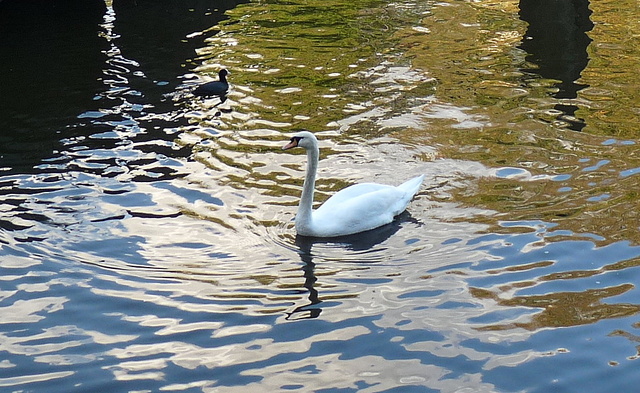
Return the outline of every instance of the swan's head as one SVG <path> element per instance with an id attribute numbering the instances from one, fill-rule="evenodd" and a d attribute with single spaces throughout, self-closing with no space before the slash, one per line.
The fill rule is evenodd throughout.
<path id="1" fill-rule="evenodd" d="M 302 147 L 306 149 L 312 149 L 317 147 L 317 138 L 310 132 L 304 131 L 294 134 L 289 143 L 285 145 L 282 149 L 285 150 L 290 149 L 296 147 Z"/>

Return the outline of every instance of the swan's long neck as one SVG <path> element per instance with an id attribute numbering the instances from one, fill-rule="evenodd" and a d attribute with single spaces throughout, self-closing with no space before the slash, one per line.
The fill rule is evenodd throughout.
<path id="1" fill-rule="evenodd" d="M 312 218 L 312 212 L 316 175 L 319 157 L 319 150 L 317 146 L 313 146 L 312 148 L 307 149 L 307 167 L 306 176 L 304 181 L 302 193 L 296 218 L 296 226 L 301 227 L 307 227 L 311 224 Z"/>

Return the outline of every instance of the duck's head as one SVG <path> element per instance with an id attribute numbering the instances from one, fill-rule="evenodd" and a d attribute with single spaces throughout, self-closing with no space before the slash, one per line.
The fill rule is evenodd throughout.
<path id="1" fill-rule="evenodd" d="M 224 78 L 225 77 L 229 74 L 231 73 L 229 71 L 225 69 L 221 69 L 218 74 L 220 78 Z"/>
<path id="2" fill-rule="evenodd" d="M 302 131 L 293 135 L 289 143 L 288 143 L 281 149 L 285 150 L 290 149 L 296 147 L 302 147 L 306 149 L 309 149 L 317 146 L 317 140 L 315 136 L 311 132 L 307 131 Z"/>

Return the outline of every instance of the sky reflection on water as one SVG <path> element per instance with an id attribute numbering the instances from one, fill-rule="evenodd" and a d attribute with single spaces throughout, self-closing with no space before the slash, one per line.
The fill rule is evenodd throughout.
<path id="1" fill-rule="evenodd" d="M 0 241 L 0 327 L 0 386 L 14 391 L 218 391 L 497 392 L 633 391 L 639 380 L 634 366 L 639 354 L 636 287 L 640 250 L 638 246 L 636 117 L 637 90 L 607 67 L 613 45 L 633 53 L 636 49 L 610 33 L 629 16 L 602 3 L 561 10 L 551 22 L 538 15 L 543 11 L 501 2 L 398 3 L 226 3 L 219 10 L 194 0 L 171 24 L 155 25 L 170 5 L 121 2 L 99 11 L 91 45 L 74 45 L 80 52 L 93 47 L 97 56 L 58 53 L 57 66 L 82 59 L 97 72 L 82 83 L 76 67 L 58 75 L 74 91 L 56 101 L 31 95 L 33 108 L 19 100 L 3 109 Z M 279 150 L 288 133 L 303 127 L 318 131 L 322 150 L 318 201 L 357 181 L 396 183 L 425 172 L 425 186 L 398 221 L 375 231 L 338 240 L 296 238 L 292 222 L 301 190 L 304 156 Z M 233 88 L 226 103 L 191 98 L 187 91 L 198 81 L 209 80 L 223 66 L 230 69 Z M 537 24 L 560 26 L 569 19 L 579 24 L 567 37 L 569 52 L 560 51 Z M 43 74 L 43 91 L 60 90 L 40 63 L 31 58 L 30 72 Z M 21 95 L 13 77 L 27 81 L 27 69 L 6 77 L 12 97 Z M 41 38 L 60 27 L 50 17 L 40 30 L 33 27 Z M 572 62 L 557 61 L 566 52 Z"/>

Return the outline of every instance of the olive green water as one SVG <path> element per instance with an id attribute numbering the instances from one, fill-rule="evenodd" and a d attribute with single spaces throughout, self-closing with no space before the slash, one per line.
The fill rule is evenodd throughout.
<path id="1" fill-rule="evenodd" d="M 640 345 L 638 178 L 638 140 L 640 47 L 636 3 L 604 1 L 595 3 L 476 1 L 413 2 L 269 1 L 221 4 L 219 9 L 195 0 L 186 4 L 167 2 L 108 3 L 87 44 L 71 45 L 83 32 L 46 16 L 35 17 L 30 36 L 7 28 L 24 61 L 1 74 L 12 100 L 2 111 L 0 271 L 1 275 L 0 386 L 8 391 L 373 392 L 632 392 L 640 381 L 636 368 Z M 420 173 L 426 174 L 424 188 L 395 223 L 363 235 L 330 241 L 296 238 L 293 223 L 306 163 L 302 151 L 280 151 L 291 131 L 314 130 L 322 143 L 317 203 L 348 184 L 365 181 L 397 184 Z M 195 99 L 187 93 L 196 83 L 213 79 L 221 67 L 231 70 L 229 100 Z M 47 65 L 40 61 L 38 41 L 56 55 Z M 39 91 L 21 88 L 32 76 L 38 74 Z"/>

